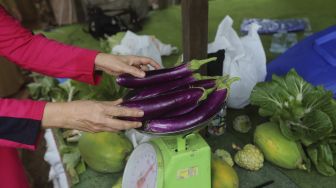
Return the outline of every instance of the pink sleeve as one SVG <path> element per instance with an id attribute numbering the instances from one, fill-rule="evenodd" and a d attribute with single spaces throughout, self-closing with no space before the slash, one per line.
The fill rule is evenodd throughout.
<path id="1" fill-rule="evenodd" d="M 38 101 L 24 100 L 4 99 L 0 99 L 0 147 L 9 147 L 29 149 L 34 150 L 41 136 L 41 121 L 43 117 L 43 113 L 46 102 Z"/>
<path id="2" fill-rule="evenodd" d="M 28 30 L 22 27 L 19 22 L 12 17 L 0 6 L 0 55 L 16 63 L 26 69 L 54 77 L 65 78 L 71 78 L 80 81 L 95 84 L 98 78 L 95 74 L 94 67 L 94 61 L 97 54 L 97 51 L 80 48 L 67 45 L 48 39 L 41 35 L 34 35 Z"/>

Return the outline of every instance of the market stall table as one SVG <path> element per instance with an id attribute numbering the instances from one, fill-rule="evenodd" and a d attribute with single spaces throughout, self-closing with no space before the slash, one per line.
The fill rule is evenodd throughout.
<path id="1" fill-rule="evenodd" d="M 304 17 L 309 18 L 313 31 L 318 31 L 327 27 L 335 23 L 336 13 L 333 9 L 336 5 L 336 2 L 332 0 L 325 0 L 323 3 L 312 0 L 299 0 L 295 1 L 285 0 L 281 1 L 273 0 L 257 0 L 250 4 L 245 1 L 227 0 L 209 1 L 209 42 L 213 39 L 219 22 L 228 14 L 234 19 L 234 27 L 238 32 L 241 21 L 245 18 L 252 17 L 277 18 Z M 277 167 L 266 162 L 264 167 L 259 172 L 252 172 L 244 170 L 236 166 L 235 168 L 238 173 L 241 187 L 254 187 L 269 182 L 273 183 L 267 187 L 292 187 L 313 188 L 318 187 L 325 188 L 336 187 L 336 181 L 335 177 L 325 177 L 320 175 L 314 170 L 309 173 L 298 170 L 285 170 Z M 181 50 L 182 40 L 181 10 L 179 6 L 174 6 L 166 9 L 151 13 L 149 18 L 140 34 L 154 35 L 164 42 L 178 46 Z M 227 130 L 225 134 L 221 136 L 210 136 L 205 138 L 214 151 L 217 148 L 223 148 L 230 149 L 232 143 L 242 145 L 252 142 L 252 130 L 247 134 L 237 133 L 231 127 L 233 118 L 240 114 L 245 114 L 251 117 L 254 127 L 264 121 L 258 116 L 256 108 L 249 107 L 244 110 L 235 110 L 229 109 L 227 113 Z M 50 31 L 51 32 L 44 32 L 45 36 L 67 43 L 89 48 L 100 49 L 99 42 L 91 38 L 87 33 L 83 32 L 81 25 L 72 25 Z M 85 173 L 80 176 L 81 182 L 73 187 L 110 187 L 121 174 L 100 174 L 88 169 Z M 263 36 L 262 38 L 268 61 L 276 57 L 276 55 L 269 52 L 271 36 Z M 163 59 L 166 66 L 170 66 L 174 64 L 179 56 L 173 55 Z"/>

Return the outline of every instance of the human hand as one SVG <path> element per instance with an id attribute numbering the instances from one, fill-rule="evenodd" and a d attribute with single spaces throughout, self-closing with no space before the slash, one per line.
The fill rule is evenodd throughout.
<path id="1" fill-rule="evenodd" d="M 47 128 L 64 128 L 73 129 L 90 132 L 99 132 L 106 131 L 115 132 L 128 129 L 140 127 L 142 122 L 136 122 L 120 120 L 114 117 L 143 117 L 143 111 L 137 109 L 118 106 L 123 100 L 120 100 L 109 102 L 87 101 L 76 101 L 65 103 L 47 103 L 44 112 L 42 122 L 42 127 Z"/>
<path id="2" fill-rule="evenodd" d="M 141 78 L 145 76 L 145 71 L 149 70 L 149 66 L 151 66 L 156 69 L 160 69 L 160 65 L 153 60 L 147 57 L 131 56 L 114 55 L 110 54 L 100 53 L 96 56 L 95 62 L 96 70 L 101 70 L 107 73 L 112 75 L 117 76 L 124 73 L 128 73 Z"/>

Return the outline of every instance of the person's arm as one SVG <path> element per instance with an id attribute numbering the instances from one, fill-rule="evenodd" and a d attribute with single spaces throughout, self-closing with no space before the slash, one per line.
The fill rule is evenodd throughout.
<path id="1" fill-rule="evenodd" d="M 31 70 L 51 76 L 58 77 L 66 77 L 93 84 L 97 81 L 95 73 L 95 69 L 104 71 L 112 75 L 118 75 L 124 73 L 128 73 L 138 77 L 144 77 L 145 73 L 140 69 L 147 70 L 147 64 L 159 69 L 159 65 L 152 60 L 148 58 L 132 56 L 118 56 L 80 48 L 66 45 L 47 39 L 41 35 L 33 35 L 27 30 L 21 27 L 18 21 L 9 16 L 4 9 L 0 5 L 0 55 L 3 56 L 25 68 Z M 123 121 L 116 118 L 121 116 L 134 117 L 140 117 L 144 115 L 141 110 L 126 108 L 118 106 L 118 102 L 77 101 L 66 103 L 50 103 L 27 100 L 23 101 L 10 99 L 0 99 L 0 147 L 4 146 L 31 149 L 35 149 L 39 136 L 40 128 L 68 128 L 92 132 L 109 131 L 116 131 L 133 128 L 141 126 L 140 122 Z"/>
<path id="2" fill-rule="evenodd" d="M 48 39 L 41 35 L 34 35 L 28 30 L 22 27 L 20 23 L 8 14 L 3 7 L 0 6 L 0 55 L 3 56 L 24 68 L 30 70 L 54 77 L 62 77 L 71 78 L 80 81 L 94 84 L 96 80 L 94 73 L 95 59 L 99 51 L 84 49 L 64 44 Z"/>
<path id="3" fill-rule="evenodd" d="M 45 102 L 25 100 L 4 99 L 0 99 L 0 147 L 9 147 L 29 149 L 36 149 L 36 145 L 38 141 L 40 136 L 41 124 L 44 108 L 46 104 Z"/>
<path id="4" fill-rule="evenodd" d="M 127 129 L 141 127 L 141 122 L 122 121 L 114 117 L 141 117 L 145 114 L 140 110 L 134 109 L 130 109 L 123 107 L 117 105 L 122 101 L 120 100 L 107 102 L 89 101 L 77 101 L 65 103 L 48 103 L 40 101 L 5 99 L 0 99 L 0 147 L 11 147 L 35 150 L 41 136 L 41 128 L 67 128 L 90 132 L 96 132 L 107 131 L 114 132 Z"/>

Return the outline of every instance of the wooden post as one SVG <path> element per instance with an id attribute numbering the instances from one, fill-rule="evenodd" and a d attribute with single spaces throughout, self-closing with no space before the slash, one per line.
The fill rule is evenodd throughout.
<path id="1" fill-rule="evenodd" d="M 187 62 L 193 59 L 203 59 L 207 57 L 208 30 L 208 0 L 181 0 L 182 11 L 182 15 L 183 47 L 183 62 Z M 200 72 L 206 75 L 206 66 L 203 66 Z"/>
<path id="2" fill-rule="evenodd" d="M 168 4 L 168 0 L 158 0 L 159 9 L 163 9 L 167 8 Z"/>

